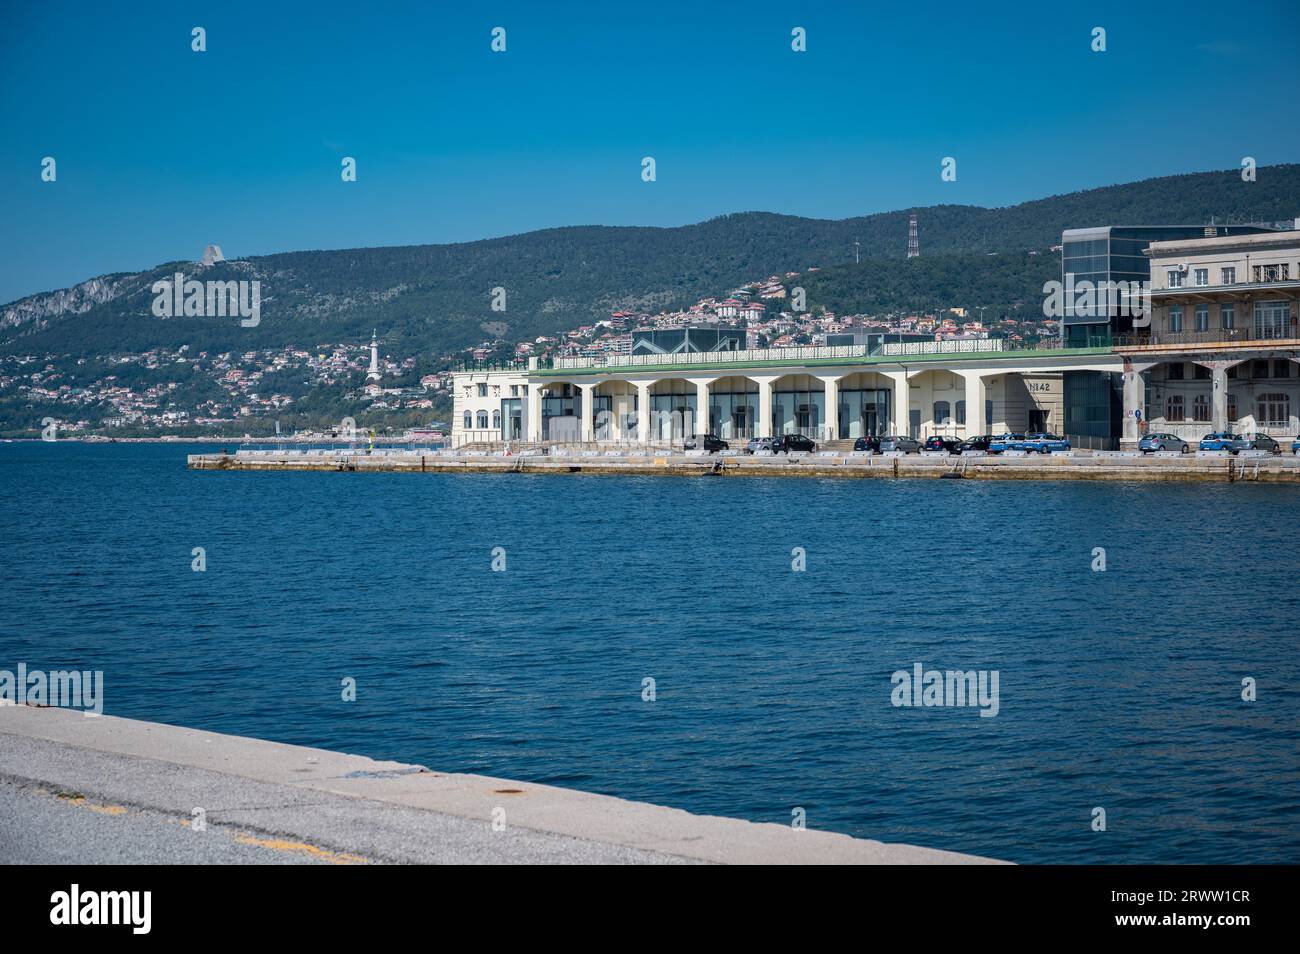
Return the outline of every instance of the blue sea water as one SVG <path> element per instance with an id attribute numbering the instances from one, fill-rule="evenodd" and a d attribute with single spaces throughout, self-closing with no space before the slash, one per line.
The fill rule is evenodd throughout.
<path id="1" fill-rule="evenodd" d="M 600 792 L 688 809 L 787 824 L 801 807 L 810 827 L 1026 862 L 1300 862 L 1299 488 L 1261 485 L 556 476 L 217 473 L 185 470 L 188 445 L 87 445 L 59 442 L 0 444 L 1 668 L 103 669 L 108 713 Z M 925 667 L 999 672 L 999 714 L 985 719 L 976 708 L 894 707 L 892 672 Z M 192 548 L 206 548 L 207 572 L 191 571 Z M 341 701 L 341 679 L 357 679 L 357 701 Z M 1242 678 L 1257 679 L 1258 701 L 1242 701 Z M 1106 809 L 1107 831 L 1091 830 L 1093 808 Z M 506 571 L 491 571 L 494 547 L 506 549 Z M 1093 548 L 1105 548 L 1106 572 L 1093 572 Z M 806 571 L 792 571 L 794 547 L 806 552 Z M 656 700 L 642 701 L 644 678 L 655 679 Z"/>

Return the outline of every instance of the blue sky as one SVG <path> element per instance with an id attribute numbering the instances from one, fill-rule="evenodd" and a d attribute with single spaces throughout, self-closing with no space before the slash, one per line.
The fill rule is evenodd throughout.
<path id="1" fill-rule="evenodd" d="M 1300 8 L 1294 3 L 1043 3 L 987 10 L 984 4 L 742 3 L 191 3 L 71 4 L 5 0 L 0 24 L 0 303 L 111 271 L 135 270 L 199 254 L 212 241 L 230 257 L 292 250 L 459 241 L 572 224 L 678 225 L 733 211 L 760 210 L 833 218 L 939 203 L 997 205 L 1152 176 L 1237 166 L 1249 154 L 1263 165 L 1300 160 L 1296 65 L 1300 60 Z M 341 157 L 357 158 L 358 182 L 340 181 Z M 489 51 L 492 27 L 507 28 L 507 53 Z M 940 182 L 942 157 L 958 158 L 957 182 Z M 207 53 L 189 49 L 193 26 L 207 28 Z M 790 30 L 806 27 L 808 52 L 791 52 Z M 1107 52 L 1089 49 L 1094 25 L 1107 28 Z M 640 160 L 656 158 L 658 181 L 641 182 Z M 44 156 L 58 160 L 56 183 L 39 179 Z"/>

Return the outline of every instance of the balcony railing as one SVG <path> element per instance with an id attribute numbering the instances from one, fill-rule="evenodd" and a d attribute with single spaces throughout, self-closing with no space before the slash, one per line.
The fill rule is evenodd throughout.
<path id="1" fill-rule="evenodd" d="M 1167 332 L 1154 330 L 1114 336 L 1113 345 L 1118 349 L 1140 347 L 1165 346 L 1190 346 L 1289 340 L 1300 338 L 1300 332 L 1293 326 L 1281 328 L 1257 328 L 1247 327 L 1198 331 Z"/>

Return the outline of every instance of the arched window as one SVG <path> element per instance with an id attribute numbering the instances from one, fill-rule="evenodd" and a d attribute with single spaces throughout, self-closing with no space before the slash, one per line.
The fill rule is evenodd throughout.
<path id="1" fill-rule="evenodd" d="M 492 425 L 493 429 L 500 429 L 501 425 L 501 413 L 499 409 L 492 411 Z"/>
<path id="2" fill-rule="evenodd" d="M 488 427 L 488 413 L 484 410 L 477 411 L 477 428 L 485 431 Z"/>
<path id="3" fill-rule="evenodd" d="M 1257 425 L 1267 427 L 1284 427 L 1289 425 L 1290 413 L 1290 396 L 1285 393 L 1268 393 L 1260 396 L 1258 400 L 1258 406 Z"/>
<path id="4" fill-rule="evenodd" d="M 1185 407 L 1183 395 L 1170 395 L 1167 401 L 1166 421 L 1185 421 Z"/>
<path id="5" fill-rule="evenodd" d="M 936 426 L 940 426 L 947 425 L 952 423 L 951 412 L 951 408 L 948 401 L 938 401 L 934 403 L 933 410 L 934 415 L 933 419 Z"/>
<path id="6" fill-rule="evenodd" d="M 467 410 L 464 412 L 463 419 L 463 426 L 466 431 L 473 429 L 473 417 L 471 412 Z"/>
<path id="7" fill-rule="evenodd" d="M 1194 398 L 1193 407 L 1193 420 L 1197 422 L 1209 422 L 1211 419 L 1211 414 L 1209 398 L 1205 395 L 1198 395 Z"/>

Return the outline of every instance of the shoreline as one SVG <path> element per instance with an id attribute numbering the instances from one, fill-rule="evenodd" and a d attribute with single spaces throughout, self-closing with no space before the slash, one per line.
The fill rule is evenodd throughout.
<path id="1" fill-rule="evenodd" d="M 556 455 L 490 455 L 486 452 L 414 453 L 388 450 L 377 454 L 281 452 L 267 450 L 233 454 L 196 454 L 187 456 L 187 469 L 225 471 L 550 474 L 645 476 L 798 477 L 853 479 L 911 479 L 1080 480 L 1167 482 L 1259 482 L 1300 484 L 1300 460 L 1292 455 L 1277 457 L 1235 457 L 1222 452 L 1199 452 L 1195 455 L 1142 456 L 1134 452 L 1102 452 L 1021 456 L 954 456 L 833 454 L 789 457 L 722 456 L 648 450 L 631 454 L 617 452 Z"/>

